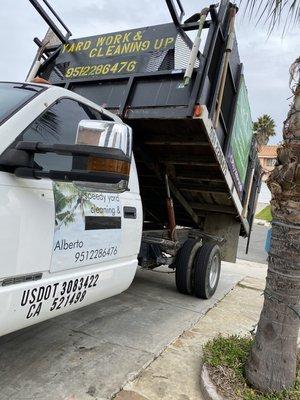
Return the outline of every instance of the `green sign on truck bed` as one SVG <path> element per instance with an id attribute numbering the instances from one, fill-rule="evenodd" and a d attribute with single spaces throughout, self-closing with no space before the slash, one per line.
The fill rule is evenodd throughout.
<path id="1" fill-rule="evenodd" d="M 244 78 L 242 75 L 238 96 L 236 112 L 231 139 L 228 159 L 230 168 L 241 194 L 242 194 L 243 188 L 245 182 L 248 164 L 248 160 L 251 144 L 253 133 L 253 126 L 247 90 Z"/>

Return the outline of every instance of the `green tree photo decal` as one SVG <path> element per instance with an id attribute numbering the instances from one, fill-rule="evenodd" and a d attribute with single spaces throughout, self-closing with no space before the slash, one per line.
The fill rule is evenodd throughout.
<path id="1" fill-rule="evenodd" d="M 75 215 L 78 208 L 80 209 L 82 218 L 84 219 L 84 207 L 90 207 L 94 204 L 87 198 L 85 191 L 75 186 L 74 184 L 61 182 L 62 183 L 55 183 L 53 186 L 55 205 L 55 231 L 59 230 L 62 225 L 68 226 L 70 224 L 75 222 Z"/>

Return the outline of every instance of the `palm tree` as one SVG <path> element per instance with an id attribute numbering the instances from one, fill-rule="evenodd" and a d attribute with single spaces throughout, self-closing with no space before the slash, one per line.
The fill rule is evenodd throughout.
<path id="1" fill-rule="evenodd" d="M 254 135 L 257 141 L 258 146 L 260 147 L 267 144 L 269 140 L 270 137 L 275 135 L 275 124 L 274 119 L 269 115 L 265 114 L 261 116 L 257 119 L 257 120 L 253 125 L 253 129 Z"/>
<path id="2" fill-rule="evenodd" d="M 292 386 L 296 377 L 297 353 L 297 342 L 300 325 L 300 56 L 292 65 L 290 69 L 290 83 L 293 94 L 292 104 L 283 128 L 283 142 L 278 151 L 277 165 L 268 180 L 268 185 L 272 193 L 271 208 L 273 218 L 271 246 L 268 259 L 268 270 L 266 286 L 264 293 L 264 303 L 259 322 L 255 339 L 246 368 L 246 375 L 249 382 L 256 388 L 264 392 L 278 391 Z M 248 0 L 248 9 L 251 14 L 258 13 L 260 20 L 265 14 L 270 23 L 270 29 L 279 22 L 283 12 L 287 11 L 287 16 L 296 20 L 300 21 L 300 0 Z"/>

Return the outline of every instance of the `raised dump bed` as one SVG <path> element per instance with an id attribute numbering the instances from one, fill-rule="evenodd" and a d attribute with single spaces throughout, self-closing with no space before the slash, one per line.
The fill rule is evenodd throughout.
<path id="1" fill-rule="evenodd" d="M 260 169 L 253 138 L 251 117 L 244 77 L 233 27 L 237 7 L 225 0 L 219 7 L 212 5 L 183 24 L 172 0 L 166 0 L 174 22 L 165 24 L 71 40 L 69 30 L 64 37 L 54 24 L 42 13 L 52 29 L 42 42 L 35 40 L 40 47 L 40 52 L 46 59 L 39 68 L 38 75 L 57 85 L 62 86 L 76 92 L 114 112 L 134 129 L 134 149 L 137 165 L 144 211 L 145 230 L 162 229 L 168 225 L 168 216 L 165 205 L 166 191 L 165 181 L 166 177 L 174 203 L 176 225 L 195 228 L 210 234 L 224 237 L 223 259 L 235 261 L 238 235 L 248 236 L 253 219 L 257 196 L 260 186 Z M 197 39 L 193 42 L 191 32 L 198 32 L 200 37 L 201 26 L 204 46 L 198 47 Z M 36 0 L 30 0 L 39 11 Z"/>

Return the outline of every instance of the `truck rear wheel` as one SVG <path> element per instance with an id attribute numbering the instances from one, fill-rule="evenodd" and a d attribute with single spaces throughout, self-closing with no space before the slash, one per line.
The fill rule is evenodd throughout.
<path id="1" fill-rule="evenodd" d="M 213 243 L 205 243 L 198 251 L 194 260 L 194 280 L 193 284 L 194 288 L 194 295 L 199 298 L 205 299 L 209 299 L 215 292 L 217 288 L 220 276 L 221 266 L 221 255 L 219 246 Z"/>
<path id="2" fill-rule="evenodd" d="M 175 273 L 176 286 L 178 291 L 183 294 L 191 294 L 193 291 L 193 271 L 194 261 L 197 253 L 203 242 L 193 239 L 187 239 L 177 253 L 175 265 L 176 266 Z"/>

